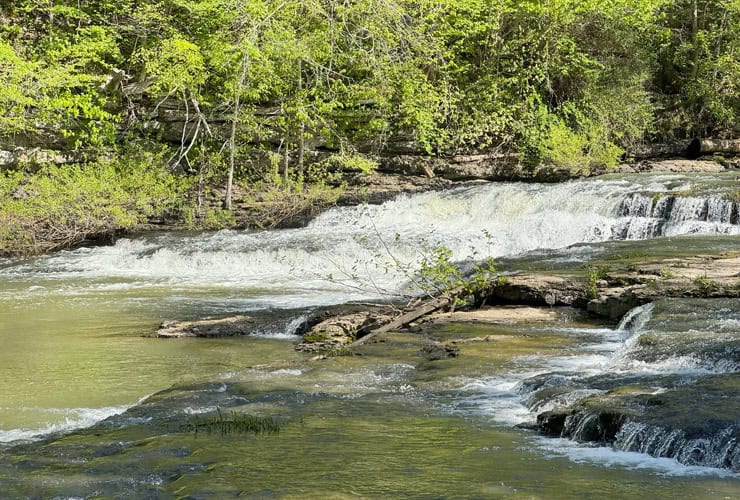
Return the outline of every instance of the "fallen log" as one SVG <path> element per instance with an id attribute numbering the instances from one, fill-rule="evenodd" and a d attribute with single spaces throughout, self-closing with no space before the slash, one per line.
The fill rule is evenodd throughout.
<path id="1" fill-rule="evenodd" d="M 702 139 L 696 138 L 691 141 L 687 149 L 687 152 L 690 157 L 698 157 L 702 155 L 715 153 L 724 154 L 740 154 L 740 139 L 716 139 L 708 138 Z"/>
<path id="2" fill-rule="evenodd" d="M 458 295 L 462 290 L 462 286 L 453 290 L 444 296 L 423 303 L 417 307 L 397 317 L 391 321 L 373 330 L 351 343 L 347 347 L 351 348 L 365 343 L 372 338 L 380 334 L 399 329 L 420 318 L 454 303 Z"/>

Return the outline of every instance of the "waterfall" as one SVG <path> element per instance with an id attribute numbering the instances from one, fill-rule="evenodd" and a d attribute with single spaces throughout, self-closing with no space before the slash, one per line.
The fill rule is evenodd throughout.
<path id="1" fill-rule="evenodd" d="M 692 438 L 688 437 L 685 431 L 677 429 L 669 430 L 659 426 L 645 424 L 632 421 L 628 421 L 621 426 L 613 446 L 619 450 L 643 453 L 653 456 L 672 458 L 686 465 L 697 465 L 729 469 L 735 472 L 740 472 L 740 443 L 738 443 L 736 427 L 729 427 L 719 430 L 710 437 Z"/>
<path id="2" fill-rule="evenodd" d="M 618 331 L 624 331 L 637 332 L 641 331 L 650 318 L 654 307 L 654 303 L 649 303 L 634 308 L 626 313 L 620 322 L 617 328 Z"/>
<path id="3" fill-rule="evenodd" d="M 634 193 L 624 197 L 618 212 L 626 219 L 620 235 L 624 239 L 642 239 L 655 237 L 697 233 L 738 234 L 737 227 L 739 223 L 738 213 L 740 209 L 738 202 L 720 195 L 692 196 L 665 195 L 658 193 L 652 195 Z"/>
<path id="4" fill-rule="evenodd" d="M 72 278 L 94 287 L 134 288 L 155 286 L 180 288 L 205 287 L 243 290 L 242 296 L 258 297 L 253 307 L 304 307 L 401 292 L 427 251 L 438 244 L 453 250 L 452 260 L 461 261 L 516 255 L 533 250 L 563 248 L 573 244 L 683 234 L 740 234 L 736 202 L 726 200 L 716 193 L 706 197 L 652 196 L 646 190 L 661 192 L 676 188 L 677 176 L 631 178 L 584 180 L 555 184 L 495 183 L 460 187 L 449 191 L 404 195 L 380 205 L 333 208 L 318 217 L 305 228 L 279 231 L 225 231 L 186 236 L 170 234 L 120 240 L 116 245 L 65 252 L 0 268 L 0 276 L 43 283 Z"/>

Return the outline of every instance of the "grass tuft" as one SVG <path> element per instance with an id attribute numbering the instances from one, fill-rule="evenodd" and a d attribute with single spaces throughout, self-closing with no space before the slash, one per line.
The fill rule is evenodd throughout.
<path id="1" fill-rule="evenodd" d="M 279 433 L 282 426 L 281 422 L 273 417 L 267 416 L 267 417 L 238 413 L 233 411 L 229 414 L 223 414 L 219 408 L 216 415 L 203 417 L 196 415 L 189 418 L 187 423 L 183 425 L 183 430 L 187 432 L 192 432 L 197 435 L 199 432 L 216 433 L 224 435 L 254 433 L 255 434 L 272 434 Z"/>

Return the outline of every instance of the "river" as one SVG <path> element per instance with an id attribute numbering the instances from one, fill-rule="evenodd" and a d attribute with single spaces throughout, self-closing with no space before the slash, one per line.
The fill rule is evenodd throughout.
<path id="1" fill-rule="evenodd" d="M 660 302 L 637 330 L 599 323 L 575 314 L 552 326 L 487 327 L 492 335 L 518 339 L 500 350 L 471 346 L 459 359 L 432 363 L 417 355 L 419 339 L 403 337 L 380 352 L 313 363 L 293 349 L 295 325 L 305 311 L 316 306 L 414 293 L 411 277 L 428 250 L 442 243 L 462 262 L 494 257 L 507 269 L 568 268 L 614 252 L 694 254 L 739 248 L 738 204 L 726 195 L 738 186 L 732 175 L 621 175 L 553 185 L 508 183 L 468 185 L 445 192 L 403 196 L 379 206 L 337 208 L 324 213 L 305 228 L 264 232 L 235 231 L 150 234 L 123 239 L 111 246 L 78 249 L 30 259 L 0 259 L 0 491 L 11 497 L 222 497 L 239 495 L 265 497 L 398 496 L 421 497 L 560 497 L 608 495 L 612 497 L 728 498 L 740 495 L 738 475 L 727 468 L 692 465 L 650 455 L 633 440 L 613 449 L 541 437 L 514 427 L 550 401 L 534 401 L 529 379 L 570 375 L 571 396 L 606 390 L 598 377 L 638 376 L 658 393 L 667 385 L 708 376 L 729 377 L 736 388 L 739 358 L 740 322 L 738 302 Z M 146 338 L 163 321 L 238 313 L 256 313 L 271 318 L 260 333 L 246 338 L 161 340 Z M 182 428 L 195 415 L 213 415 L 219 408 L 274 416 L 284 427 L 275 435 L 193 435 Z M 635 349 L 636 339 L 658 332 L 681 333 L 682 356 L 655 347 L 649 355 Z M 689 331 L 678 327 L 688 311 L 703 313 Z M 474 327 L 462 325 L 453 334 L 470 335 Z"/>

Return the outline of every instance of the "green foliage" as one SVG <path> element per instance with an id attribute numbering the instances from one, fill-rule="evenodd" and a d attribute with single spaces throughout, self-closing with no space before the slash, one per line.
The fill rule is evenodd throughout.
<path id="1" fill-rule="evenodd" d="M 147 78 L 151 79 L 147 89 L 155 96 L 164 96 L 179 92 L 189 91 L 192 93 L 202 85 L 206 79 L 204 59 L 198 46 L 186 40 L 176 37 L 164 40 L 155 47 L 143 49 L 136 54 L 135 60 L 143 64 Z"/>
<path id="2" fill-rule="evenodd" d="M 472 275 L 466 280 L 466 290 L 470 295 L 486 287 L 497 271 L 495 259 L 490 257 L 483 262 L 473 265 L 472 270 Z M 506 277 L 498 277 L 497 281 L 503 278 L 506 281 Z"/>
<path id="3" fill-rule="evenodd" d="M 588 159 L 586 151 L 588 141 L 586 137 L 576 133 L 559 121 L 550 128 L 549 133 L 546 138 L 541 144 L 540 148 L 541 156 L 546 160 L 556 165 L 567 167 L 575 172 L 582 171 L 588 173 Z"/>
<path id="4" fill-rule="evenodd" d="M 114 67 L 125 67 L 130 79 L 143 85 L 145 96 L 158 100 L 169 95 L 199 99 L 205 108 L 230 108 L 238 97 L 248 111 L 238 118 L 243 139 L 279 135 L 289 147 L 319 137 L 342 151 L 359 143 L 379 151 L 391 140 L 412 140 L 416 148 L 431 154 L 477 149 L 504 148 L 579 171 L 613 166 L 622 152 L 649 138 L 694 133 L 735 133 L 740 100 L 740 66 L 738 62 L 740 10 L 737 0 L 698 0 L 698 19 L 693 19 L 692 2 L 617 0 L 608 2 L 560 0 L 550 2 L 430 0 L 392 0 L 379 7 L 373 2 L 190 0 L 171 2 L 53 2 L 42 5 L 30 0 L 20 0 L 4 11 L 10 21 L 0 31 L 0 80 L 6 90 L 0 100 L 3 134 L 31 130 L 39 120 L 71 137 L 78 148 L 108 144 L 113 138 L 109 125 L 118 119 L 110 110 L 121 104 L 117 95 L 102 96 L 97 89 Z M 254 113 L 262 105 L 276 106 L 281 111 L 266 118 Z"/>
<path id="5" fill-rule="evenodd" d="M 736 29 L 740 21 L 740 3 L 736 0 L 698 0 L 694 2 L 664 2 L 661 8 L 662 19 L 665 23 L 656 34 L 656 46 L 659 66 L 654 75 L 654 83 L 657 88 L 656 95 L 665 112 L 660 115 L 662 133 L 667 135 L 675 131 L 683 135 L 703 136 L 717 134 L 736 134 L 740 104 L 740 63 L 737 55 L 740 48 L 740 31 Z M 698 9 L 694 18 L 694 3 Z"/>
<path id="6" fill-rule="evenodd" d="M 0 137 L 13 137 L 20 132 L 42 136 L 53 135 L 70 149 L 82 150 L 110 145 L 114 141 L 117 116 L 106 108 L 106 100 L 97 89 L 104 81 L 112 65 L 121 61 L 122 56 L 117 43 L 117 38 L 110 30 L 100 26 L 87 26 L 80 23 L 87 18 L 74 8 L 60 9 L 53 5 L 48 12 L 49 16 L 59 15 L 58 22 L 70 17 L 76 17 L 74 27 L 58 31 L 53 24 L 48 35 L 35 33 L 36 43 L 27 43 L 28 37 L 21 37 L 22 30 L 0 30 L 0 84 L 4 88 L 0 100 Z M 44 16 L 43 9 L 29 11 L 28 22 L 40 20 Z M 31 32 L 35 32 L 35 26 L 25 26 Z M 18 7 L 19 12 L 26 12 L 22 7 Z"/>
<path id="7" fill-rule="evenodd" d="M 698 289 L 700 295 L 707 297 L 711 295 L 718 287 L 716 282 L 710 279 L 706 275 L 697 277 L 694 281 L 694 284 Z"/>
<path id="8" fill-rule="evenodd" d="M 497 271 L 494 258 L 489 258 L 484 261 L 473 265 L 470 273 L 467 277 L 460 267 L 451 261 L 452 251 L 439 243 L 433 246 L 424 248 L 416 283 L 427 296 L 434 297 L 448 296 L 454 293 L 456 302 L 461 302 L 463 297 L 475 296 L 488 287 L 490 281 Z"/>
<path id="9" fill-rule="evenodd" d="M 134 227 L 151 216 L 178 209 L 182 193 L 187 187 L 187 182 L 166 172 L 161 168 L 158 154 L 141 152 L 137 158 L 130 157 L 125 161 L 100 161 L 84 165 L 44 166 L 33 176 L 20 172 L 7 172 L 0 175 L 0 254 L 16 251 L 31 253 L 77 244 L 89 237 Z"/>
<path id="10" fill-rule="evenodd" d="M 451 262 L 452 250 L 440 244 L 438 244 L 430 248 L 427 248 L 420 263 L 419 274 L 420 278 L 418 283 L 425 294 L 432 296 L 441 296 L 449 293 L 454 289 L 463 285 L 463 275 L 461 270 Z"/>
<path id="11" fill-rule="evenodd" d="M 344 152 L 337 154 L 333 154 L 319 164 L 328 171 L 333 171 L 342 170 L 359 172 L 367 175 L 373 173 L 378 166 L 378 162 L 360 154 L 351 154 Z"/>
<path id="12" fill-rule="evenodd" d="M 592 299 L 598 298 L 598 282 L 608 277 L 608 275 L 611 270 L 609 266 L 589 266 L 586 267 L 587 275 L 587 296 Z"/>
<path id="13" fill-rule="evenodd" d="M 496 286 L 504 286 L 508 284 L 509 282 L 509 278 L 505 276 L 500 276 L 496 278 L 495 283 Z"/>
<path id="14" fill-rule="evenodd" d="M 0 135 L 11 135 L 28 130 L 33 129 L 33 123 L 27 119 L 27 113 L 37 100 L 36 94 L 38 85 L 34 80 L 34 76 L 39 67 L 21 58 L 10 44 L 0 39 L 0 85 L 3 90 L 0 94 Z"/>
<path id="15" fill-rule="evenodd" d="M 555 165 L 565 167 L 574 173 L 588 174 L 592 168 L 614 168 L 624 151 L 606 138 L 602 127 L 592 122 L 587 122 L 584 132 L 577 132 L 568 127 L 559 119 L 550 127 L 549 133 L 540 145 L 540 154 L 543 159 Z"/>

